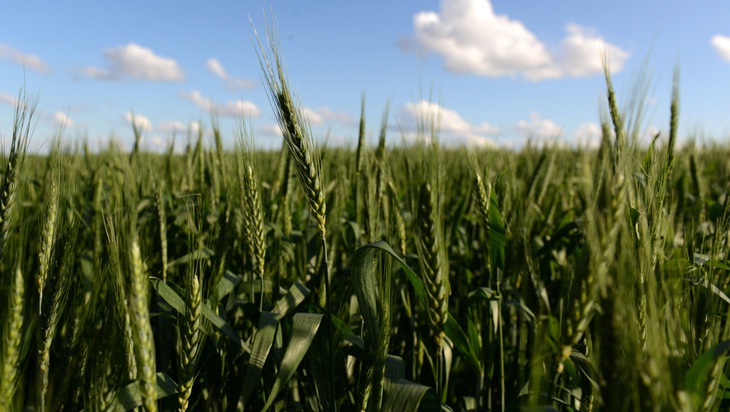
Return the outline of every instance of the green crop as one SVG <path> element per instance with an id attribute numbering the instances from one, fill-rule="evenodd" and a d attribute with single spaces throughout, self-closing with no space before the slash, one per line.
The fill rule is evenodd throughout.
<path id="1" fill-rule="evenodd" d="M 668 135 L 657 135 L 646 148 L 640 144 L 640 110 L 621 111 L 609 74 L 602 140 L 597 150 L 528 145 L 517 151 L 502 149 L 448 149 L 438 143 L 438 119 L 422 118 L 418 142 L 410 147 L 389 145 L 386 109 L 376 148 L 367 146 L 363 107 L 356 151 L 318 146 L 288 81 L 273 35 L 258 50 L 272 105 L 284 136 L 282 150 L 256 151 L 254 135 L 241 120 L 235 151 L 224 151 L 219 125 L 213 118 L 211 143 L 201 130 L 182 155 L 146 153 L 139 145 L 142 131 L 134 129 L 136 145 L 130 154 L 112 145 L 98 153 L 63 149 L 59 134 L 47 157 L 26 154 L 36 100 L 20 99 L 0 189 L 0 411 L 121 410 L 310 410 L 314 411 L 545 410 L 577 411 L 724 410 L 730 408 L 727 357 L 729 346 L 730 151 L 729 147 L 678 143 L 679 83 L 675 76 Z"/>

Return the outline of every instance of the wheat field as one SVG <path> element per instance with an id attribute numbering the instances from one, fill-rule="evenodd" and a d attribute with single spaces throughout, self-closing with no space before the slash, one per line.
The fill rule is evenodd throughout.
<path id="1" fill-rule="evenodd" d="M 47 157 L 27 154 L 37 100 L 21 94 L 9 145 L 5 149 L 0 197 L 0 309 L 1 342 L 0 411 L 202 410 L 291 411 L 518 411 L 709 411 L 730 409 L 727 351 L 730 346 L 729 291 L 730 147 L 678 143 L 679 78 L 674 79 L 668 131 L 642 146 L 636 114 L 620 111 L 608 71 L 603 136 L 598 149 L 527 145 L 519 150 L 446 148 L 439 145 L 438 119 L 422 118 L 419 144 L 394 146 L 385 111 L 376 147 L 366 145 L 364 108 L 356 151 L 324 147 L 310 131 L 273 39 L 258 44 L 264 79 L 283 135 L 282 150 L 257 151 L 255 136 L 242 117 L 234 151 L 224 151 L 222 132 L 213 120 L 211 142 L 200 129 L 178 155 L 173 144 L 164 155 L 140 151 L 141 130 L 134 130 L 137 143 L 130 152 L 111 145 L 98 153 L 64 147 L 60 131 Z"/>

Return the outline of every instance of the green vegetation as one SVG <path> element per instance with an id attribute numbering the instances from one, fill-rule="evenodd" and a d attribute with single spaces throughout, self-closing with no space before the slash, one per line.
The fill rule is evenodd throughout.
<path id="1" fill-rule="evenodd" d="M 210 146 L 200 130 L 181 155 L 140 152 L 140 130 L 131 154 L 112 146 L 101 153 L 63 150 L 59 137 L 46 158 L 26 155 L 35 102 L 26 98 L 18 108 L 0 191 L 0 322 L 2 332 L 0 410 L 252 410 L 390 411 L 443 410 L 674 410 L 701 411 L 729 408 L 727 351 L 730 347 L 730 298 L 729 225 L 730 149 L 686 145 L 676 156 L 679 92 L 675 78 L 669 134 L 639 146 L 639 120 L 621 112 L 607 74 L 608 107 L 602 142 L 597 150 L 526 146 L 518 152 L 502 150 L 447 150 L 438 145 L 437 119 L 423 118 L 420 145 L 387 148 L 387 110 L 375 149 L 364 145 L 365 123 L 361 122 L 357 151 L 317 147 L 286 77 L 274 43 L 259 46 L 273 107 L 285 136 L 282 151 L 255 152 L 253 134 L 241 123 L 235 152 L 224 152 L 218 125 L 214 120 Z"/>

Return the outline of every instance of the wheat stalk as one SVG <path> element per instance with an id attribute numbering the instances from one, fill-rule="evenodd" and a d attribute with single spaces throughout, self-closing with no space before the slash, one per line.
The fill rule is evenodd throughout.
<path id="1" fill-rule="evenodd" d="M 268 87 L 269 96 L 288 149 L 301 187 L 305 193 L 310 210 L 317 224 L 321 239 L 324 273 L 321 282 L 324 286 L 324 293 L 320 295 L 320 302 L 331 314 L 329 260 L 328 256 L 326 234 L 326 205 L 324 189 L 322 183 L 320 159 L 314 150 L 314 142 L 311 131 L 301 110 L 294 102 L 284 72 L 283 64 L 278 53 L 275 37 L 271 32 L 269 36 L 269 45 L 274 55 L 274 61 L 273 65 L 256 31 L 255 33 L 260 49 L 259 57 Z"/>
<path id="2" fill-rule="evenodd" d="M 92 209 L 93 213 L 92 222 L 92 228 L 94 239 L 94 244 L 93 248 L 94 256 L 94 271 L 97 273 L 101 273 L 102 267 L 102 262 L 104 250 L 103 235 L 104 226 L 102 202 L 104 194 L 104 181 L 102 173 L 96 173 L 94 181 L 94 192 L 92 202 Z M 106 291 L 106 283 L 102 290 Z"/>
<path id="3" fill-rule="evenodd" d="M 386 137 L 388 121 L 389 105 L 386 104 L 381 123 L 378 144 L 374 156 L 374 169 L 376 184 L 376 199 L 381 208 L 382 212 L 383 221 L 390 222 L 390 205 L 389 198 L 386 191 L 386 183 L 390 178 L 386 155 Z"/>
<path id="4" fill-rule="evenodd" d="M 156 196 L 156 207 L 158 218 L 158 222 L 160 241 L 161 265 L 162 263 L 161 273 L 162 279 L 166 280 L 168 268 L 168 259 L 167 220 L 165 199 L 163 191 L 164 189 L 164 184 L 162 181 L 157 185 Z"/>
<path id="5" fill-rule="evenodd" d="M 363 167 L 364 154 L 365 148 L 365 95 L 363 92 L 361 103 L 361 114 L 359 124 L 358 142 L 356 150 L 356 174 L 359 175 Z"/>
<path id="6" fill-rule="evenodd" d="M 396 227 L 395 232 L 398 246 L 398 250 L 402 256 L 406 256 L 407 246 L 407 234 L 406 225 L 395 185 L 390 177 L 387 180 L 387 193 L 393 205 L 393 214 Z"/>
<path id="7" fill-rule="evenodd" d="M 377 241 L 379 239 L 381 232 L 381 215 L 380 202 L 378 201 L 376 184 L 373 173 L 365 173 L 360 180 L 364 183 L 362 196 L 365 201 L 363 209 L 364 223 L 366 242 L 369 243 Z"/>

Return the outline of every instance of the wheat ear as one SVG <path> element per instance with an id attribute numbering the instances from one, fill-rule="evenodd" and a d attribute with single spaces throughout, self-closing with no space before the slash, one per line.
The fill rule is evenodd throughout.
<path id="1" fill-rule="evenodd" d="M 13 210 L 15 205 L 15 199 L 18 188 L 18 174 L 25 159 L 29 138 L 31 131 L 32 120 L 37 103 L 37 98 L 32 100 L 27 99 L 25 95 L 21 93 L 18 99 L 19 104 L 16 107 L 11 145 L 8 160 L 0 189 L 0 262 L 6 252 L 6 246 L 11 227 Z"/>
<path id="2" fill-rule="evenodd" d="M 244 217 L 243 227 L 249 253 L 254 263 L 254 269 L 261 282 L 261 296 L 260 305 L 263 305 L 265 253 L 266 249 L 266 241 L 264 227 L 263 208 L 260 191 L 260 186 L 253 159 L 254 153 L 252 135 L 246 132 L 242 123 L 239 128 L 239 136 L 241 148 L 241 153 L 239 159 L 239 177 L 241 188 Z"/>
<path id="3" fill-rule="evenodd" d="M 422 278 L 426 287 L 428 303 L 427 314 L 434 336 L 435 341 L 440 348 L 444 335 L 443 328 L 448 316 L 448 307 L 449 285 L 446 268 L 446 263 L 442 254 L 443 242 L 437 220 L 437 207 L 433 191 L 429 183 L 422 183 L 420 190 L 417 221 L 419 230 L 419 250 L 422 273 Z"/>
<path id="4" fill-rule="evenodd" d="M 16 267 L 11 286 L 8 302 L 8 311 L 4 326 L 2 358 L 2 377 L 0 380 L 0 409 L 11 410 L 12 401 L 16 388 L 16 381 L 19 375 L 20 364 L 20 355 L 23 331 L 24 318 L 23 314 L 25 298 L 25 282 L 20 267 Z"/>
<path id="5" fill-rule="evenodd" d="M 262 67 L 264 71 L 272 104 L 287 147 L 294 163 L 294 169 L 301 186 L 305 193 L 310 208 L 322 237 L 326 238 L 326 207 L 324 191 L 321 183 L 320 160 L 313 150 L 314 144 L 311 132 L 299 107 L 295 104 L 287 83 L 283 65 L 278 54 L 275 42 L 271 35 L 270 44 L 274 54 L 274 63 L 273 65 L 259 39 L 259 44 L 261 51 Z"/>
<path id="6" fill-rule="evenodd" d="M 359 123 L 358 144 L 356 150 L 356 174 L 359 175 L 363 167 L 365 144 L 365 96 L 364 92 L 362 96 L 361 107 L 361 114 Z"/>
<path id="7" fill-rule="evenodd" d="M 202 290 L 196 268 L 189 264 L 185 280 L 186 286 L 186 310 L 184 324 L 181 335 L 182 344 L 180 380 L 180 391 L 178 396 L 179 410 L 183 412 L 188 408 L 195 376 L 194 371 L 198 353 L 201 334 L 200 321 L 200 313 L 202 297 Z"/>
<path id="8" fill-rule="evenodd" d="M 150 321 L 148 304 L 149 294 L 149 283 L 146 275 L 139 245 L 135 235 L 131 245 L 130 256 L 131 276 L 130 311 L 133 318 L 135 347 L 137 362 L 137 375 L 140 382 L 141 394 L 144 408 L 149 412 L 157 411 L 156 394 L 156 371 L 153 334 Z"/>
<path id="9" fill-rule="evenodd" d="M 49 188 L 48 208 L 42 231 L 39 253 L 39 269 L 37 279 L 36 277 L 39 296 L 39 314 L 42 314 L 43 291 L 49 275 L 49 265 L 50 265 L 55 242 L 58 218 L 58 186 L 55 178 L 51 177 Z"/>
<path id="10" fill-rule="evenodd" d="M 306 195 L 307 201 L 321 235 L 322 251 L 324 259 L 324 273 L 323 278 L 324 294 L 320 295 L 320 303 L 331 314 L 329 260 L 328 256 L 326 236 L 326 205 L 324 189 L 322 183 L 320 159 L 314 150 L 314 142 L 312 134 L 300 109 L 294 102 L 286 80 L 283 64 L 279 56 L 274 34 L 270 33 L 269 44 L 274 55 L 275 69 L 257 33 L 255 32 L 261 52 L 259 57 L 268 86 L 268 92 L 281 130 L 294 165 L 295 172 L 302 188 Z"/>

